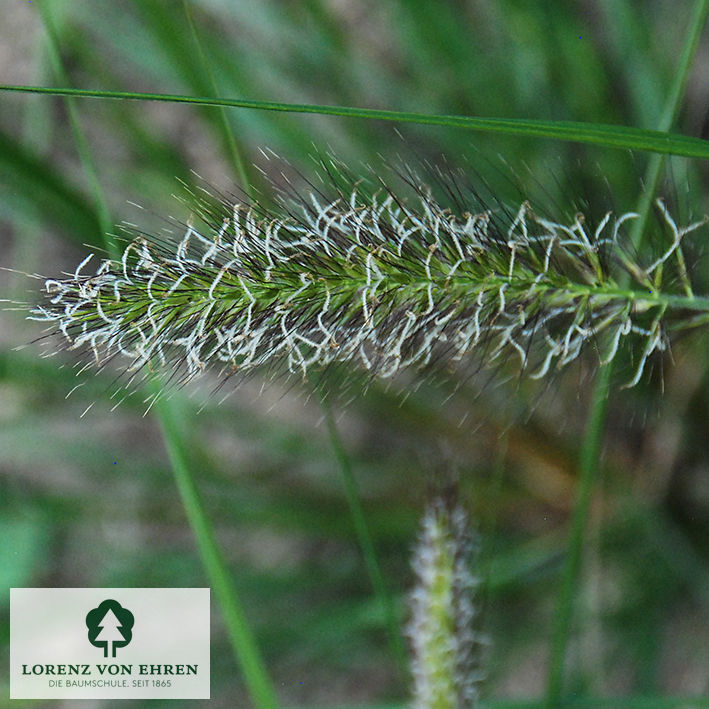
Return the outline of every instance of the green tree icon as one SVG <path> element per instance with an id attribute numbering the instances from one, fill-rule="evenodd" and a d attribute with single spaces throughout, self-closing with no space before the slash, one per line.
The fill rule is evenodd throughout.
<path id="1" fill-rule="evenodd" d="M 132 636 L 132 629 L 134 622 L 134 616 L 129 610 L 121 606 L 116 600 L 108 599 L 101 603 L 87 614 L 85 621 L 88 629 L 88 638 L 91 644 L 97 647 L 104 647 L 104 657 L 108 657 L 110 648 L 110 656 L 115 657 L 117 647 L 123 647 L 130 643 Z"/>

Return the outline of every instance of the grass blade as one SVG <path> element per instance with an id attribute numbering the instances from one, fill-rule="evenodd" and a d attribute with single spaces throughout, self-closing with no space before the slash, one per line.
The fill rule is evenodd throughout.
<path id="1" fill-rule="evenodd" d="M 212 525 L 201 501 L 182 441 L 182 433 L 176 413 L 169 403 L 161 399 L 156 385 L 155 389 L 158 417 L 177 486 L 187 517 L 196 539 L 198 549 L 208 578 L 222 611 L 231 643 L 234 648 L 237 662 L 241 665 L 247 686 L 256 705 L 261 709 L 276 709 L 278 705 L 276 695 L 262 661 L 228 570 L 216 542 Z M 107 202 L 100 183 L 88 143 L 71 96 L 67 94 L 66 101 L 69 115 L 81 162 L 92 192 L 105 247 L 114 258 L 118 257 L 117 247 L 107 236 L 112 224 Z M 55 72 L 63 82 L 67 81 L 58 46 L 58 39 L 46 4 L 40 3 L 39 8 L 47 34 L 51 60 Z"/>
<path id="2" fill-rule="evenodd" d="M 67 185 L 65 180 L 45 161 L 29 149 L 23 146 L 0 131 L 0 175 L 2 182 L 13 185 L 13 192 L 22 203 L 41 204 L 43 212 L 49 221 L 59 224 L 79 243 L 86 243 L 96 246 L 102 245 L 101 228 L 90 203 L 77 191 Z"/>
<path id="3" fill-rule="evenodd" d="M 279 706 L 274 689 L 266 671 L 228 569 L 215 539 L 213 526 L 205 511 L 193 476 L 189 467 L 187 453 L 183 443 L 184 430 L 173 407 L 162 398 L 158 398 L 156 405 L 158 416 L 180 496 L 196 540 L 201 559 L 223 615 L 230 641 L 242 670 L 245 681 L 255 705 L 261 709 L 275 709 Z"/>
<path id="4" fill-rule="evenodd" d="M 610 363 L 599 371 L 597 384 L 580 456 L 579 465 L 580 477 L 571 525 L 561 586 L 554 624 L 550 656 L 550 669 L 547 682 L 547 695 L 545 707 L 557 707 L 562 696 L 566 653 L 571 627 L 574 606 L 573 602 L 581 566 L 584 539 L 591 499 L 601 472 L 600 452 L 608 400 L 608 392 L 612 371 Z"/>
<path id="5" fill-rule="evenodd" d="M 378 561 L 372 537 L 365 518 L 356 481 L 349 458 L 344 448 L 331 411 L 326 401 L 320 397 L 321 406 L 324 414 L 333 451 L 340 467 L 346 495 L 358 540 L 375 594 L 384 612 L 392 654 L 402 675 L 406 674 L 407 658 L 393 601 L 386 584 Z"/>
<path id="6" fill-rule="evenodd" d="M 573 612 L 573 603 L 581 567 L 581 560 L 591 498 L 601 471 L 601 444 L 613 367 L 611 363 L 601 369 L 593 394 L 587 431 L 583 442 L 579 464 L 580 482 L 574 509 L 562 583 L 554 625 L 545 706 L 550 709 L 559 706 L 563 691 L 566 652 L 570 635 Z M 677 116 L 700 35 L 709 13 L 709 0 L 698 0 L 693 13 L 679 66 L 662 116 L 660 129 L 669 130 Z M 636 247 L 640 245 L 644 227 L 659 179 L 662 166 L 662 157 L 654 154 L 649 163 L 646 187 L 640 201 L 638 211 L 641 215 L 631 235 Z"/>
<path id="7" fill-rule="evenodd" d="M 83 170 L 93 197 L 95 209 L 105 247 L 113 258 L 118 257 L 118 248 L 115 242 L 109 237 L 109 233 L 113 226 L 109 208 L 99 180 L 95 163 L 92 157 L 88 142 L 80 121 L 74 99 L 70 96 L 66 96 L 65 100 L 72 131 Z M 40 15 L 48 38 L 47 43 L 51 65 L 56 76 L 63 83 L 68 84 L 68 80 L 59 51 L 59 44 L 55 28 L 46 2 L 39 2 Z"/>
<path id="8" fill-rule="evenodd" d="M 294 113 L 327 115 L 439 126 L 505 134 L 512 134 L 591 144 L 626 150 L 635 150 L 705 159 L 709 159 L 709 141 L 689 136 L 625 126 L 569 121 L 554 121 L 527 119 L 493 118 L 430 114 L 340 106 L 330 106 L 187 96 L 176 94 L 149 93 L 12 85 L 0 84 L 0 91 L 107 99 L 157 101 Z"/>

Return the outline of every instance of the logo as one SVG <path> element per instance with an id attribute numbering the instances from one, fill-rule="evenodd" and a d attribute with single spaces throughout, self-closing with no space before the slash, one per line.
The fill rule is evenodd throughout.
<path id="1" fill-rule="evenodd" d="M 89 642 L 96 647 L 102 647 L 104 651 L 104 657 L 116 657 L 116 648 L 124 647 L 129 644 L 132 638 L 132 630 L 134 622 L 134 617 L 130 610 L 123 607 L 116 600 L 108 599 L 101 603 L 87 614 L 85 620 L 88 631 Z"/>
<path id="2" fill-rule="evenodd" d="M 207 699 L 210 695 L 210 593 L 208 588 L 12 588 L 10 592 L 10 698 L 15 699 Z"/>

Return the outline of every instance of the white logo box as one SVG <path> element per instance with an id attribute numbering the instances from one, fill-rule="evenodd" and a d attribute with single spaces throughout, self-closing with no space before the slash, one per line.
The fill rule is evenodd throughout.
<path id="1" fill-rule="evenodd" d="M 210 590 L 206 588 L 12 588 L 10 594 L 10 699 L 169 699 L 210 698 Z"/>

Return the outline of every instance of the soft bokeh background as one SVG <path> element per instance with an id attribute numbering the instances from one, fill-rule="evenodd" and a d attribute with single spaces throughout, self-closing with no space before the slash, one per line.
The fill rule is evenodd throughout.
<path id="1" fill-rule="evenodd" d="M 652 128 L 657 124 L 691 14 L 691 2 L 606 0 L 528 2 L 315 0 L 242 2 L 191 0 L 189 5 L 220 94 L 231 97 L 373 107 L 422 112 L 595 121 Z M 486 631 L 491 641 L 486 692 L 491 699 L 535 699 L 544 694 L 551 624 L 575 493 L 575 466 L 595 370 L 589 362 L 552 381 L 547 391 L 524 383 L 489 384 L 485 375 L 466 383 L 451 398 L 451 384 L 426 382 L 407 396 L 377 385 L 335 410 L 384 572 L 403 620 L 411 574 L 407 563 L 436 459 L 446 457 L 458 469 L 463 495 L 482 533 Z M 221 406 L 209 395 L 209 378 L 179 402 L 190 414 L 188 444 L 203 495 L 282 701 L 288 707 L 383 706 L 403 703 L 408 693 L 388 650 L 383 617 L 367 578 L 321 408 L 302 383 L 275 381 L 262 393 L 258 377 L 245 383 Z M 173 482 L 158 425 L 137 397 L 112 412 L 106 394 L 110 376 L 76 376 L 70 353 L 43 360 L 35 346 L 13 351 L 40 334 L 41 328 L 3 312 L 0 339 L 0 704 L 9 705 L 6 673 L 9 651 L 9 586 L 200 586 L 207 584 Z M 709 383 L 706 337 L 692 336 L 675 345 L 673 357 L 632 391 L 616 390 L 610 403 L 602 484 L 593 499 L 567 685 L 577 695 L 693 696 L 709 693 Z M 443 128 L 403 126 L 401 138 L 384 122 L 232 110 L 228 120 L 247 164 L 265 165 L 259 147 L 271 148 L 309 175 L 313 150 L 330 148 L 356 172 L 363 163 L 433 160 L 477 172 L 516 198 L 520 191 L 542 201 L 545 209 L 631 209 L 639 196 L 646 157 L 544 140 L 499 137 Z M 2 93 L 0 102 L 0 264 L 53 277 L 74 267 L 102 237 L 64 104 L 57 98 Z M 82 100 L 76 103 L 115 223 L 145 219 L 128 199 L 160 214 L 186 218 L 185 207 L 170 197 L 194 170 L 215 186 L 227 188 L 237 181 L 217 110 L 141 102 Z M 175 0 L 44 0 L 52 12 L 71 86 L 206 95 L 211 93 L 182 3 Z M 56 85 L 36 2 L 1 0 L 0 83 Z M 249 706 L 217 609 L 213 609 L 212 706 Z M 706 212 L 706 166 L 676 161 L 664 191 L 682 215 Z M 709 99 L 709 47 L 704 36 L 677 129 L 702 136 Z M 4 272 L 0 276 L 4 297 L 34 301 L 41 283 Z M 704 232 L 692 254 L 700 283 L 709 271 L 702 255 Z M 260 172 L 248 169 L 250 182 L 266 191 Z"/>

